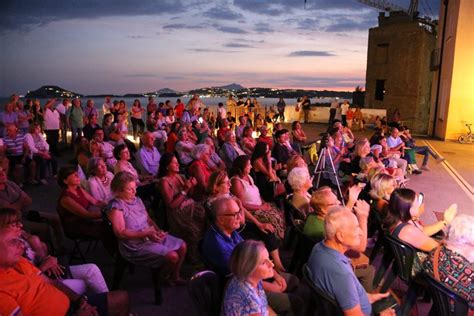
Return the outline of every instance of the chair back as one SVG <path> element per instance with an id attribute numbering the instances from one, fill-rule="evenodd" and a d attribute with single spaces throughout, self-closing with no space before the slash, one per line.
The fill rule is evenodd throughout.
<path id="1" fill-rule="evenodd" d="M 398 277 L 405 282 L 408 283 L 412 280 L 412 268 L 416 254 L 416 250 L 412 246 L 389 233 L 386 233 L 385 237 L 387 242 L 390 246 L 394 257 L 394 261 L 397 269 Z"/>
<path id="2" fill-rule="evenodd" d="M 424 274 L 424 278 L 428 285 L 429 290 L 431 294 L 433 301 L 433 305 L 432 310 L 436 311 L 436 315 L 445 316 L 457 316 L 468 315 L 468 305 L 465 299 L 461 297 L 456 293 L 439 282 L 433 277 L 427 274 Z"/>
<path id="3" fill-rule="evenodd" d="M 193 275 L 188 285 L 188 292 L 197 309 L 199 316 L 210 316 L 219 315 L 222 300 L 223 288 L 222 283 L 218 275 L 214 271 L 204 270 Z"/>
<path id="4" fill-rule="evenodd" d="M 303 273 L 303 277 L 306 282 L 310 288 L 315 300 L 310 300 L 313 304 L 312 308 L 315 308 L 315 315 L 334 315 L 338 316 L 344 314 L 340 308 L 335 300 L 331 298 L 323 291 L 314 285 L 311 276 L 311 272 L 308 266 L 305 264 L 302 269 Z"/>
<path id="5" fill-rule="evenodd" d="M 302 227 L 296 226 L 295 225 L 296 243 L 295 249 L 290 265 L 289 270 L 298 276 L 301 276 L 301 271 L 308 260 L 311 254 L 314 245 L 322 240 L 314 240 L 303 233 Z"/>

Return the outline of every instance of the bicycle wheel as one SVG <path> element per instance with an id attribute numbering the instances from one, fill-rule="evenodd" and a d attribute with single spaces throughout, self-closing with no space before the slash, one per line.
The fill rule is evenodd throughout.
<path id="1" fill-rule="evenodd" d="M 459 135 L 458 141 L 459 143 L 464 144 L 468 141 L 468 136 L 466 135 L 461 135 L 460 137 Z"/>

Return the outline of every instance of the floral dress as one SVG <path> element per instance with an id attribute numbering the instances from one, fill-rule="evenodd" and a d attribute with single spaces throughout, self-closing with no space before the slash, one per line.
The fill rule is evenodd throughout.
<path id="1" fill-rule="evenodd" d="M 249 282 L 233 277 L 229 282 L 226 289 L 222 307 L 221 315 L 226 316 L 241 316 L 255 314 L 259 314 L 263 316 L 268 316 L 268 305 L 266 296 L 263 288 L 262 281 L 260 281 L 255 289 Z"/>

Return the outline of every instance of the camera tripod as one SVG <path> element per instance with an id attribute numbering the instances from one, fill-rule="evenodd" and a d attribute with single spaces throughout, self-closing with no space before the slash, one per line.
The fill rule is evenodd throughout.
<path id="1" fill-rule="evenodd" d="M 313 173 L 313 175 L 317 177 L 316 180 L 316 188 L 320 188 L 319 187 L 321 176 L 325 173 L 334 175 L 335 180 L 337 185 L 338 192 L 343 206 L 345 206 L 344 198 L 342 194 L 341 188 L 338 177 L 337 172 L 335 169 L 333 159 L 331 155 L 327 151 L 327 147 L 324 147 L 321 151 Z M 329 157 L 330 167 L 331 165 L 331 170 L 326 170 L 326 158 Z"/>

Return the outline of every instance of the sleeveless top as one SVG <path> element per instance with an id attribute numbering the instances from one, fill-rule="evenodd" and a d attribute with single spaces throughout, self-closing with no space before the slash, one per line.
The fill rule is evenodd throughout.
<path id="1" fill-rule="evenodd" d="M 249 175 L 248 177 L 250 181 L 250 184 L 248 181 L 244 180 L 237 176 L 232 177 L 232 179 L 236 179 L 236 180 L 240 181 L 244 189 L 243 192 L 241 199 L 243 203 L 245 203 L 257 205 L 262 205 L 262 201 L 258 187 L 255 185 L 253 180 L 251 176 Z"/>

